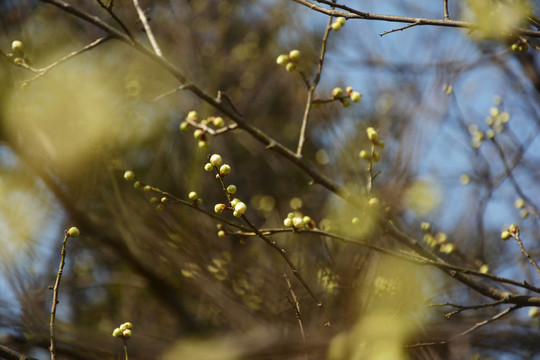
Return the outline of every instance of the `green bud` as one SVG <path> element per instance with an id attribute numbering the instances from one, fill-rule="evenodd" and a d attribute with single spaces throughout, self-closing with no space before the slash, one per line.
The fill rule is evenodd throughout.
<path id="1" fill-rule="evenodd" d="M 78 228 L 76 227 L 72 227 L 67 231 L 67 235 L 71 237 L 78 237 L 80 234 L 80 232 Z"/>

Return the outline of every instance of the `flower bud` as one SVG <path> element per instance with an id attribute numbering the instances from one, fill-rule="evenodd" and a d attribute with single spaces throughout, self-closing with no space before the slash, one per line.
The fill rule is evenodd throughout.
<path id="1" fill-rule="evenodd" d="M 289 60 L 294 63 L 300 62 L 299 61 L 301 57 L 301 53 L 300 51 L 295 49 L 296 50 L 292 50 L 289 54 Z"/>
<path id="2" fill-rule="evenodd" d="M 125 171 L 124 175 L 124 179 L 128 181 L 130 181 L 134 179 L 135 177 L 135 175 L 133 171 L 129 170 L 127 171 Z"/>
<path id="3" fill-rule="evenodd" d="M 218 154 L 213 154 L 210 158 L 210 163 L 214 166 L 221 166 L 222 164 L 222 157 Z"/>
<path id="4" fill-rule="evenodd" d="M 226 164 L 225 164 L 220 167 L 219 171 L 222 176 L 225 176 L 230 174 L 231 170 L 230 166 Z"/>
<path id="5" fill-rule="evenodd" d="M 76 227 L 72 227 L 67 231 L 67 235 L 71 237 L 78 237 L 80 234 L 80 232 L 78 228 Z"/>

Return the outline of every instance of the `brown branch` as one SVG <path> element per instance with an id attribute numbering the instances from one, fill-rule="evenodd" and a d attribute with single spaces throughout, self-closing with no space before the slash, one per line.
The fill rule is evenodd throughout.
<path id="1" fill-rule="evenodd" d="M 409 28 L 413 27 L 417 25 L 421 25 L 422 24 L 420 20 L 419 20 L 415 22 L 406 26 L 391 30 L 383 32 L 384 33 L 379 34 L 381 37 L 388 34 L 399 31 L 402 31 Z"/>
<path id="2" fill-rule="evenodd" d="M 72 52 L 60 59 L 49 65 L 44 68 L 37 69 L 31 68 L 31 70 L 38 73 L 37 75 L 30 79 L 24 81 L 23 84 L 33 81 L 42 76 L 52 69 L 64 63 L 74 57 L 79 55 L 100 45 L 111 39 L 110 35 L 100 38 L 78 50 Z"/>
<path id="3" fill-rule="evenodd" d="M 305 133 L 307 128 L 307 124 L 309 117 L 313 104 L 313 95 L 318 85 L 321 75 L 326 51 L 326 47 L 328 39 L 331 29 L 332 18 L 330 15 L 322 40 L 321 50 L 319 56 L 317 68 L 314 80 L 309 87 L 300 133 L 296 154 L 297 158 L 302 156 L 302 151 L 305 141 Z"/>
<path id="4" fill-rule="evenodd" d="M 53 292 L 53 301 L 51 310 L 50 323 L 50 348 L 51 360 L 56 360 L 56 350 L 55 327 L 55 318 L 57 305 L 59 301 L 58 296 L 59 288 L 65 262 L 66 250 L 66 243 L 69 236 L 68 231 L 65 231 L 65 236 L 62 244 L 61 257 L 59 268 L 57 275 L 56 281 L 54 287 L 52 288 Z"/>
<path id="5" fill-rule="evenodd" d="M 443 0 L 444 17 L 445 20 L 449 20 L 450 19 L 448 9 L 448 0 Z"/>
<path id="6" fill-rule="evenodd" d="M 512 236 L 517 242 L 519 246 L 522 253 L 533 267 L 536 271 L 539 277 L 540 277 L 540 269 L 538 265 L 535 261 L 529 254 L 524 247 L 524 246 L 521 240 L 519 230 L 514 231 L 516 232 L 512 232 Z"/>
<path id="7" fill-rule="evenodd" d="M 302 319 L 300 310 L 300 306 L 296 295 L 293 290 L 292 285 L 289 279 L 285 273 L 283 276 L 286 282 L 291 295 L 291 297 L 287 297 L 289 301 L 295 312 L 299 327 L 302 339 L 305 344 L 306 341 L 305 333 L 304 331 Z M 306 359 L 308 358 L 307 352 L 305 355 Z"/>
<path id="8" fill-rule="evenodd" d="M 478 30 L 478 25 L 470 22 L 445 19 L 439 19 L 421 18 L 395 15 L 377 14 L 360 11 L 345 5 L 333 3 L 331 1 L 323 0 L 316 0 L 317 2 L 341 9 L 339 10 L 329 9 L 306 0 L 292 0 L 315 11 L 331 16 L 345 17 L 347 19 L 356 19 L 382 21 L 393 22 L 409 23 L 411 24 L 419 21 L 422 25 L 448 27 L 463 28 L 473 30 Z M 517 28 L 512 35 L 518 35 L 537 38 L 540 38 L 540 31 Z"/>
<path id="9" fill-rule="evenodd" d="M 415 344 L 405 346 L 408 348 L 412 348 L 428 346 L 441 345 L 447 344 L 459 338 L 469 334 L 477 329 L 497 320 L 498 320 L 512 312 L 522 307 L 518 305 L 514 305 L 514 306 L 507 308 L 499 313 L 490 318 L 476 324 L 467 330 L 460 333 L 446 340 L 429 342 Z"/>
<path id="10" fill-rule="evenodd" d="M 141 7 L 138 0 L 133 0 L 133 3 L 136 10 L 138 14 L 140 20 L 143 25 L 146 34 L 148 38 L 153 49 L 157 56 L 161 57 L 163 56 L 160 48 L 154 36 L 151 28 L 148 22 L 148 20 Z"/>
<path id="11" fill-rule="evenodd" d="M 110 1 L 109 5 L 105 5 L 102 0 L 97 0 L 97 1 L 101 7 L 105 9 L 109 14 L 118 24 L 124 31 L 129 38 L 134 39 L 130 31 L 124 23 L 117 16 L 117 15 L 113 12 L 114 0 L 110 0 Z"/>
<path id="12" fill-rule="evenodd" d="M 453 311 L 444 315 L 447 319 L 455 315 L 467 310 L 475 310 L 488 307 L 496 306 L 504 303 L 504 301 L 500 300 L 496 301 L 483 304 L 477 305 L 464 306 L 450 303 L 438 304 L 433 304 L 428 306 L 431 307 L 440 307 L 447 306 L 457 308 L 458 310 Z"/>
<path id="13" fill-rule="evenodd" d="M 321 302 L 312 290 L 289 257 L 284 249 L 279 246 L 276 242 L 270 239 L 266 236 L 252 223 L 249 220 L 245 215 L 242 215 L 242 218 L 248 225 L 256 234 L 260 238 L 265 241 L 268 245 L 277 251 L 283 258 L 290 268 L 292 272 L 309 294 L 314 301 L 325 317 L 326 321 L 324 325 L 328 327 L 332 325 L 323 303 Z"/>
<path id="14" fill-rule="evenodd" d="M 38 359 L 30 357 L 29 357 L 10 348 L 6 346 L 2 345 L 0 345 L 0 357 L 9 360 L 38 360 Z"/>

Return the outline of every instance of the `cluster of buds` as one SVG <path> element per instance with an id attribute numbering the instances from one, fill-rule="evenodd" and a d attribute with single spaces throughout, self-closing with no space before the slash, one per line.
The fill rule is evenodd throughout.
<path id="1" fill-rule="evenodd" d="M 288 54 L 282 54 L 277 57 L 276 62 L 277 64 L 281 66 L 285 66 L 286 71 L 291 72 L 295 71 L 296 69 L 296 64 L 300 61 L 301 57 L 301 53 L 300 51 L 295 49 L 296 50 L 289 51 L 291 52 L 287 55 Z"/>
<path id="2" fill-rule="evenodd" d="M 300 213 L 290 212 L 287 216 L 283 221 L 284 227 L 291 227 L 297 230 L 300 230 L 305 228 L 312 229 L 316 227 L 315 222 L 308 216 L 304 216 Z"/>
<path id="3" fill-rule="evenodd" d="M 439 251 L 443 253 L 450 254 L 454 253 L 457 249 L 457 247 L 454 243 L 448 242 L 448 238 L 446 234 L 442 232 L 438 232 L 434 234 L 432 232 L 431 224 L 427 222 L 422 222 L 420 226 L 421 230 L 426 233 L 423 238 L 425 243 L 432 248 L 439 247 Z"/>
<path id="4" fill-rule="evenodd" d="M 133 187 L 137 190 L 142 190 L 145 192 L 149 192 L 153 190 L 155 191 L 159 191 L 158 189 L 154 188 L 150 185 L 144 184 L 139 180 L 136 179 L 135 173 L 131 170 L 124 171 L 124 179 L 127 181 L 131 181 L 135 180 Z M 150 197 L 150 203 L 156 206 L 157 211 L 164 211 L 164 205 L 169 201 L 169 197 L 164 196 L 159 199 L 156 197 Z"/>
<path id="5" fill-rule="evenodd" d="M 130 322 L 126 322 L 121 325 L 115 329 L 114 330 L 112 334 L 113 337 L 118 338 L 124 339 L 126 340 L 131 338 L 132 334 L 132 325 Z"/>
<path id="6" fill-rule="evenodd" d="M 501 232 L 501 237 L 503 240 L 507 240 L 513 237 L 515 238 L 519 236 L 519 229 L 518 225 L 514 224 L 512 224 L 506 229 Z"/>
<path id="7" fill-rule="evenodd" d="M 223 164 L 222 157 L 218 154 L 214 154 L 210 156 L 209 161 L 204 167 L 205 170 L 209 172 L 217 168 L 218 174 L 215 175 L 217 179 L 223 178 L 231 173 L 231 167 L 227 164 Z M 247 208 L 246 204 L 239 199 L 235 198 L 230 201 L 230 207 L 222 203 L 215 204 L 214 210 L 217 214 L 221 214 L 228 208 L 233 209 L 233 216 L 240 217 L 246 212 Z M 227 186 L 226 191 L 228 197 L 236 193 L 238 188 L 232 184 Z"/>
<path id="8" fill-rule="evenodd" d="M 26 56 L 25 58 L 24 44 L 19 40 L 14 40 L 11 45 L 11 48 L 13 52 L 9 53 L 6 54 L 7 58 L 17 64 L 29 64 L 29 60 Z"/>
<path id="9" fill-rule="evenodd" d="M 345 17 L 338 17 L 332 22 L 331 27 L 334 31 L 338 31 L 345 25 L 346 21 Z"/>
<path id="10" fill-rule="evenodd" d="M 345 94 L 343 91 L 340 87 L 337 87 L 332 90 L 332 98 L 336 100 L 339 100 L 344 107 L 346 107 L 350 106 L 350 102 L 349 99 L 354 102 L 360 102 L 362 98 L 362 96 L 359 92 L 355 91 L 354 91 L 352 87 L 348 86 L 345 91 Z"/>
<path id="11" fill-rule="evenodd" d="M 216 175 L 216 178 L 222 178 L 230 174 L 231 170 L 231 166 L 227 164 L 223 164 L 222 157 L 218 154 L 213 154 L 210 158 L 208 163 L 205 164 L 204 169 L 208 172 L 210 172 L 214 170 L 214 169 L 218 169 L 219 174 Z"/>
<path id="12" fill-rule="evenodd" d="M 205 128 L 210 125 L 217 129 L 223 128 L 225 126 L 225 122 L 223 118 L 218 116 L 211 116 L 207 118 L 200 121 L 201 127 Z M 185 119 L 180 125 L 180 130 L 184 131 L 188 131 L 190 126 L 198 122 L 198 115 L 196 111 L 190 111 L 187 115 Z M 196 128 L 193 135 L 196 140 L 198 140 L 198 144 L 199 148 L 208 148 L 208 139 L 206 135 L 206 131 L 200 128 Z"/>
<path id="13" fill-rule="evenodd" d="M 365 160 L 370 163 L 374 162 L 378 162 L 380 159 L 380 153 L 375 149 L 380 147 L 380 149 L 384 148 L 384 141 L 380 140 L 378 132 L 372 127 L 368 127 L 366 130 L 367 136 L 370 141 L 372 145 L 371 151 L 363 150 L 359 151 L 359 157 Z"/>
<path id="14" fill-rule="evenodd" d="M 528 44 L 525 42 L 520 40 L 516 42 L 511 45 L 511 50 L 515 52 L 526 52 L 528 49 Z"/>
<path id="15" fill-rule="evenodd" d="M 495 135 L 504 131 L 505 125 L 510 119 L 510 115 L 507 111 L 502 111 L 497 107 L 491 107 L 489 111 L 490 115 L 486 117 L 485 121 L 489 128 L 484 132 L 478 128 L 478 126 L 474 124 L 470 125 L 468 129 L 471 136 L 471 144 L 473 148 L 479 148 L 485 139 L 494 139 Z"/>
<path id="16" fill-rule="evenodd" d="M 523 198 L 519 198 L 517 199 L 516 199 L 514 204 L 516 209 L 518 209 L 520 212 L 520 216 L 524 218 L 528 216 L 529 214 L 529 206 L 528 206 Z"/>

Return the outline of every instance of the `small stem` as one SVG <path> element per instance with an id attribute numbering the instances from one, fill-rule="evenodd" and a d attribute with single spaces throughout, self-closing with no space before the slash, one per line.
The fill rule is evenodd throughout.
<path id="1" fill-rule="evenodd" d="M 140 20 L 143 25 L 144 28 L 147 36 L 155 53 L 158 57 L 162 57 L 163 56 L 158 44 L 154 36 L 145 14 L 140 5 L 138 0 L 133 0 L 133 3 L 136 10 L 138 14 Z"/>
<path id="2" fill-rule="evenodd" d="M 514 233 L 512 236 L 517 242 L 523 255 L 524 255 L 536 271 L 539 277 L 540 277 L 540 269 L 536 262 L 534 260 L 525 249 L 519 235 L 519 232 Z"/>
<path id="3" fill-rule="evenodd" d="M 55 327 L 55 318 L 57 305 L 59 301 L 58 298 L 58 293 L 64 265 L 65 265 L 66 245 L 67 240 L 69 236 L 67 231 L 65 231 L 65 236 L 62 245 L 61 255 L 61 259 L 57 276 L 55 284 L 53 290 L 53 302 L 51 310 L 50 325 L 50 348 L 51 360 L 56 360 L 56 350 Z"/>
<path id="4" fill-rule="evenodd" d="M 126 339 L 122 339 L 123 341 L 123 346 L 125 358 L 125 360 L 128 360 L 128 354 L 127 343 Z"/>
<path id="5" fill-rule="evenodd" d="M 443 0 L 444 10 L 444 19 L 446 20 L 450 19 L 448 9 L 448 0 Z"/>

